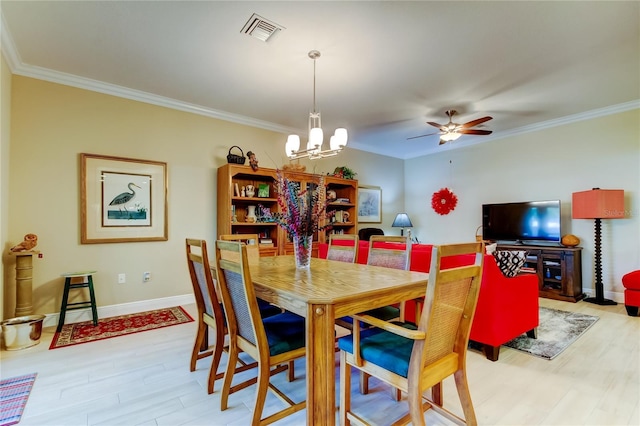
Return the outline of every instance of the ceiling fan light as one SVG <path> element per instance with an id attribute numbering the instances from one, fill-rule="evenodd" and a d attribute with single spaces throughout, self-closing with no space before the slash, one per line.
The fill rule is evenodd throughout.
<path id="1" fill-rule="evenodd" d="M 452 133 L 446 133 L 442 135 L 441 135 L 440 139 L 446 141 L 446 142 L 453 141 L 457 140 L 461 135 L 460 133 L 454 132 Z"/>
<path id="2" fill-rule="evenodd" d="M 298 135 L 297 135 L 292 134 L 288 136 L 287 141 L 285 145 L 285 151 L 287 156 L 289 157 L 293 157 L 300 147 L 300 139 Z"/>

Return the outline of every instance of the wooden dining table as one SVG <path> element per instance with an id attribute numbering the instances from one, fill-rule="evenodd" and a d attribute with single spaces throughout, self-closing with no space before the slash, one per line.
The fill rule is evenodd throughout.
<path id="1" fill-rule="evenodd" d="M 306 318 L 306 353 L 307 425 L 334 425 L 336 420 L 335 386 L 335 343 L 334 324 L 335 318 L 419 297 L 425 296 L 428 274 L 387 268 L 312 258 L 310 268 L 306 270 L 297 269 L 293 256 L 260 257 L 259 262 L 251 265 L 250 270 L 257 296 L 272 303 Z"/>

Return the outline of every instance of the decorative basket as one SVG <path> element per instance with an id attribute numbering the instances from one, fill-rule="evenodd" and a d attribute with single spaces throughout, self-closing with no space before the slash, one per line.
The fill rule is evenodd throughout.
<path id="1" fill-rule="evenodd" d="M 481 242 L 483 241 L 482 230 L 483 226 L 481 225 L 476 229 L 476 233 L 475 238 L 476 238 L 476 242 Z"/>
<path id="2" fill-rule="evenodd" d="M 302 172 L 306 171 L 306 166 L 298 163 L 292 163 L 288 164 L 284 164 L 281 168 L 285 171 Z"/>
<path id="3" fill-rule="evenodd" d="M 240 147 L 236 146 L 232 146 L 229 150 L 227 157 L 227 159 L 228 163 L 235 164 L 239 164 L 243 165 L 245 163 L 246 159 L 244 155 L 243 151 Z M 240 150 L 241 155 L 234 154 L 230 153 L 233 148 L 238 148 L 236 149 Z"/>

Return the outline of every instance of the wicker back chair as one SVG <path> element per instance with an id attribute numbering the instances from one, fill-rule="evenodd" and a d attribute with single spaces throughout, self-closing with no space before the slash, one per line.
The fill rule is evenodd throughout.
<path id="1" fill-rule="evenodd" d="M 259 262 L 260 253 L 258 244 L 259 238 L 257 234 L 223 234 L 219 236 L 219 240 L 231 241 L 244 242 L 247 246 L 247 252 L 248 256 L 249 264 L 255 264 Z M 230 252 L 229 255 L 234 256 Z"/>
<path id="2" fill-rule="evenodd" d="M 215 381 L 223 377 L 223 373 L 217 372 L 224 347 L 224 340 L 227 333 L 222 306 L 216 291 L 215 285 L 209 263 L 206 241 L 198 239 L 186 238 L 186 251 L 188 267 L 197 307 L 197 331 L 190 361 L 190 372 L 196 371 L 196 364 L 198 360 L 209 356 L 213 356 L 208 377 L 208 385 L 207 390 L 209 394 L 213 393 Z M 238 372 L 257 366 L 257 363 L 249 364 L 239 361 Z M 208 336 L 209 327 L 213 328 L 215 340 L 213 347 L 210 347 Z"/>
<path id="3" fill-rule="evenodd" d="M 357 257 L 359 237 L 354 234 L 332 234 L 330 236 L 327 254 L 327 259 L 332 260 L 350 263 L 355 263 Z M 340 240 L 341 241 L 352 241 L 354 245 L 337 245 L 333 243 Z"/>
<path id="4" fill-rule="evenodd" d="M 352 420 L 367 424 L 360 416 L 351 411 L 350 390 L 351 366 L 378 378 L 407 393 L 409 413 L 394 424 L 405 424 L 424 425 L 424 410 L 431 408 L 455 421 L 473 425 L 477 424 L 466 377 L 466 354 L 470 331 L 478 297 L 484 257 L 484 248 L 482 242 L 476 243 L 434 246 L 428 285 L 426 290 L 425 305 L 420 315 L 417 327 L 412 324 L 395 324 L 383 321 L 367 315 L 357 315 L 352 336 L 343 337 L 339 340 L 340 356 L 340 424 L 348 424 Z M 441 382 L 453 374 L 465 419 L 460 418 L 443 408 Z M 443 270 L 440 266 L 442 257 L 465 254 L 475 254 L 475 260 L 472 265 Z M 360 321 L 373 326 L 361 332 Z M 432 389 L 430 401 L 423 395 L 428 388 Z"/>
<path id="5" fill-rule="evenodd" d="M 411 251 L 412 246 L 408 238 L 404 236 L 388 236 L 372 235 L 369 241 L 369 250 L 367 264 L 373 266 L 379 266 L 404 270 L 409 270 Z M 368 311 L 367 314 L 386 321 L 397 319 L 404 322 L 404 301 L 399 301 L 399 307 L 391 306 L 387 306 Z M 378 243 L 395 243 L 404 244 L 404 249 L 400 248 L 376 245 Z"/>
<path id="6" fill-rule="evenodd" d="M 293 360 L 305 355 L 305 319 L 288 311 L 266 318 L 261 317 L 253 284 L 250 273 L 246 245 L 241 243 L 218 240 L 216 244 L 216 271 L 229 331 L 229 357 L 227 369 L 225 373 L 221 399 L 221 410 L 227 410 L 229 393 L 257 382 L 255 378 L 231 387 L 235 371 L 232 366 L 238 361 L 239 352 L 244 351 L 258 362 L 257 392 L 252 421 L 253 425 L 269 424 L 305 408 L 306 401 L 295 403 L 269 382 L 273 367 L 280 372 L 284 363 L 289 365 L 289 380 L 293 380 Z M 263 419 L 262 414 L 268 389 L 272 389 L 279 398 L 289 406 Z M 237 253 L 237 260 L 233 260 L 234 256 L 226 256 L 224 252 Z"/>

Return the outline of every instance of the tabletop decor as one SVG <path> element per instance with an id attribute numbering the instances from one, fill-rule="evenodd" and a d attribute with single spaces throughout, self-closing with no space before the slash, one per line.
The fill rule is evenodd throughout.
<path id="1" fill-rule="evenodd" d="M 280 212 L 272 212 L 268 209 L 261 206 L 264 214 L 263 219 L 268 222 L 274 222 L 289 233 L 293 240 L 296 263 L 296 267 L 300 269 L 307 269 L 310 264 L 313 234 L 330 227 L 330 218 L 332 212 L 327 213 L 326 208 L 325 185 L 322 176 L 316 188 L 309 188 L 299 191 L 299 183 L 291 181 L 282 175 L 282 171 L 278 170 L 275 188 Z"/>

